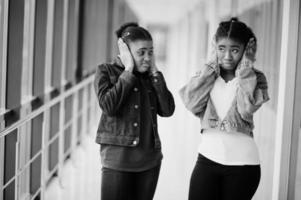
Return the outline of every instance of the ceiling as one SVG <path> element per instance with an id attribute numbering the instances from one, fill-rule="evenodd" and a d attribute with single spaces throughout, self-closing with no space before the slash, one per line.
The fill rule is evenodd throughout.
<path id="1" fill-rule="evenodd" d="M 174 22 L 191 8 L 201 1 L 202 0 L 125 0 L 127 1 L 129 5 L 137 15 L 140 20 L 144 23 L 151 24 L 169 24 Z"/>

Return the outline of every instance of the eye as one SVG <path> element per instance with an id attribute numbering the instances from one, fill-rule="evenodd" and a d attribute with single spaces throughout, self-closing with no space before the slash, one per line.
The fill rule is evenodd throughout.
<path id="1" fill-rule="evenodd" d="M 225 48 L 223 47 L 218 47 L 218 51 L 223 52 L 225 51 Z"/>
<path id="2" fill-rule="evenodd" d="M 150 50 L 148 54 L 150 55 L 148 56 L 152 56 L 153 54 L 153 50 Z"/>
<path id="3" fill-rule="evenodd" d="M 239 49 L 232 49 L 232 53 L 236 53 L 235 54 L 239 53 Z"/>
<path id="4" fill-rule="evenodd" d="M 143 56 L 145 53 L 145 51 L 143 50 L 141 50 L 137 52 L 138 56 Z"/>

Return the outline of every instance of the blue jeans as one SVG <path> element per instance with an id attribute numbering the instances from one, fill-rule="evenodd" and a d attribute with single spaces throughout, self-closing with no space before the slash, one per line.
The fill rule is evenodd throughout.
<path id="1" fill-rule="evenodd" d="M 197 162 L 191 176 L 189 192 L 189 200 L 251 200 L 253 195 L 256 191 L 260 181 L 260 165 L 255 165 L 233 166 L 223 165 L 210 160 L 202 155 L 200 153 Z"/>
<path id="2" fill-rule="evenodd" d="M 101 192 L 101 200 L 152 200 L 155 192 L 159 175 L 160 169 L 160 165 L 151 169 L 140 172 L 130 172 L 118 171 L 107 168 L 102 168 Z"/>

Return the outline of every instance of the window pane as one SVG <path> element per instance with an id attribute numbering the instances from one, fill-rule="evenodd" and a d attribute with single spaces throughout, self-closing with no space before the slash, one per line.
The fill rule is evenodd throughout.
<path id="1" fill-rule="evenodd" d="M 69 122 L 72 118 L 73 104 L 73 97 L 72 95 L 68 97 L 67 97 L 65 101 L 65 124 Z"/>
<path id="2" fill-rule="evenodd" d="M 71 145 L 71 126 L 69 126 L 69 127 L 65 129 L 64 134 L 65 138 L 64 136 L 64 153 L 65 153 L 70 149 Z"/>
<path id="3" fill-rule="evenodd" d="M 45 81 L 45 57 L 46 37 L 47 15 L 47 1 L 45 0 L 38 0 L 37 2 L 36 0 L 35 27 L 34 52 L 34 56 L 33 77 L 33 96 L 39 96 L 43 94 L 44 93 Z"/>
<path id="4" fill-rule="evenodd" d="M 55 168 L 58 163 L 58 157 L 59 143 L 59 139 L 57 139 L 59 138 L 55 139 L 53 143 L 50 144 L 49 149 L 49 164 L 48 168 L 49 166 L 49 171 L 51 171 Z"/>
<path id="5" fill-rule="evenodd" d="M 56 88 L 60 88 L 61 78 L 62 58 L 62 52 L 63 32 L 63 21 L 64 1 L 60 0 L 55 0 L 54 22 L 53 31 L 53 49 L 52 54 L 53 52 L 52 69 L 52 80 L 51 85 Z"/>
<path id="6" fill-rule="evenodd" d="M 58 133 L 59 129 L 59 119 L 60 121 L 59 116 L 60 116 L 59 113 L 60 105 L 59 103 L 57 104 L 52 107 L 51 106 L 50 115 L 51 115 L 50 118 L 50 132 L 49 139 L 50 139 Z"/>
<path id="7" fill-rule="evenodd" d="M 75 73 L 77 61 L 77 55 L 78 27 L 78 13 L 77 4 L 78 0 L 73 0 L 68 2 L 69 4 L 68 9 L 68 13 L 67 42 L 66 63 L 66 74 L 65 76 L 67 81 L 73 83 L 75 82 Z"/>
<path id="8" fill-rule="evenodd" d="M 16 129 L 13 131 L 5 136 L 5 145 L 4 164 L 4 184 L 6 184 L 14 175 L 15 177 L 15 172 L 16 162 L 15 164 L 16 156 L 16 151 L 17 133 L 17 129 Z"/>
<path id="9" fill-rule="evenodd" d="M 36 155 L 37 152 L 41 150 L 42 144 L 43 126 L 43 114 L 40 114 L 32 120 L 32 128 L 31 145 L 31 158 L 35 155 Z"/>
<path id="10" fill-rule="evenodd" d="M 14 200 L 15 198 L 15 181 L 12 181 L 4 190 L 3 196 L 4 198 L 2 199 L 7 200 L 5 199 L 10 200 Z"/>
<path id="11" fill-rule="evenodd" d="M 8 31 L 8 38 L 7 73 L 6 106 L 9 109 L 14 109 L 20 105 L 21 95 L 21 78 L 22 66 L 23 40 L 24 18 L 24 1 L 9 1 L 9 13 L 8 24 L 9 22 Z"/>
<path id="12" fill-rule="evenodd" d="M 41 186 L 41 156 L 38 156 L 33 162 L 30 166 L 30 192 L 32 195 L 36 193 L 37 191 Z"/>

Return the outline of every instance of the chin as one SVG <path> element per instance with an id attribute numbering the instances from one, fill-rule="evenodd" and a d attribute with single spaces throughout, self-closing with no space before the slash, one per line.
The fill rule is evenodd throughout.
<path id="1" fill-rule="evenodd" d="M 225 66 L 225 64 L 221 66 L 224 70 L 234 70 L 235 68 L 235 66 L 226 64 Z"/>
<path id="2" fill-rule="evenodd" d="M 145 73 L 145 72 L 149 71 L 150 67 L 148 66 L 141 66 L 136 70 L 141 73 Z"/>

